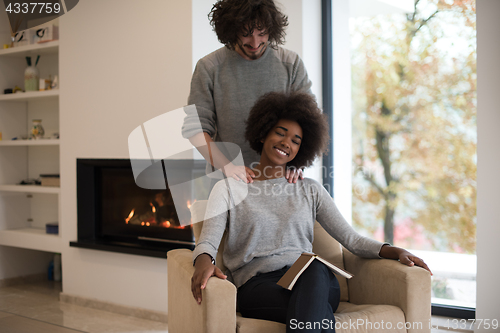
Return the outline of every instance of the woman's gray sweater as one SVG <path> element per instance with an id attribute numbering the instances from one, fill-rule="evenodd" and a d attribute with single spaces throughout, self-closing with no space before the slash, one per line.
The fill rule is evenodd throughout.
<path id="1" fill-rule="evenodd" d="M 314 224 L 316 219 L 327 232 L 350 251 L 359 256 L 369 258 L 378 258 L 382 243 L 360 235 L 349 225 L 340 213 L 333 200 L 323 186 L 314 180 L 306 178 L 294 184 L 289 184 L 285 178 L 262 181 L 255 181 L 252 185 L 230 179 L 226 179 L 217 183 L 211 193 L 208 203 L 202 233 L 193 254 L 193 259 L 203 253 L 208 253 L 215 259 L 224 230 L 228 232 L 223 254 L 224 265 L 229 269 L 229 278 L 238 288 L 256 274 L 274 271 L 293 264 L 303 252 L 312 252 L 312 248 Z"/>

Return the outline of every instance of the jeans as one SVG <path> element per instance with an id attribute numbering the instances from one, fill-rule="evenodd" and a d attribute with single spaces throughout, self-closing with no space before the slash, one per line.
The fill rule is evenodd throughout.
<path id="1" fill-rule="evenodd" d="M 237 296 L 237 302 L 240 313 L 245 317 L 281 322 L 287 325 L 286 333 L 297 332 L 335 332 L 335 322 L 334 313 L 340 303 L 340 289 L 338 281 L 330 269 L 315 259 L 302 274 L 291 291 L 276 284 L 286 271 L 288 267 L 275 271 L 254 276 L 238 289 Z"/>

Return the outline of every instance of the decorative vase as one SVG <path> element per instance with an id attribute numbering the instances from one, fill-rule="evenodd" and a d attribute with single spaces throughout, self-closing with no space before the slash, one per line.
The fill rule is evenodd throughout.
<path id="1" fill-rule="evenodd" d="M 33 139 L 42 139 L 45 133 L 43 126 L 41 125 L 41 121 L 43 121 L 39 119 L 35 119 L 33 120 L 32 121 L 33 125 L 31 130 L 31 134 Z"/>
<path id="2" fill-rule="evenodd" d="M 34 66 L 30 66 L 26 68 L 24 75 L 24 79 L 25 79 L 24 83 L 25 87 L 25 91 L 38 91 L 39 89 L 39 70 Z"/>

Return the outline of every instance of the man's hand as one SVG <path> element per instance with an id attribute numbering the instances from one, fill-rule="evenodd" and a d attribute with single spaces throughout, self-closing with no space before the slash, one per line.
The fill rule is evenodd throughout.
<path id="1" fill-rule="evenodd" d="M 245 182 L 246 183 L 253 183 L 253 178 L 255 178 L 255 174 L 250 168 L 243 166 L 235 166 L 234 164 L 230 163 L 223 168 L 224 175 L 225 174 L 227 178 L 231 177 L 236 180 L 241 180 Z"/>
<path id="2" fill-rule="evenodd" d="M 191 285 L 192 293 L 197 303 L 201 305 L 202 297 L 202 290 L 205 289 L 207 283 L 209 278 L 213 276 L 217 276 L 218 278 L 225 279 L 227 278 L 218 267 L 212 264 L 210 256 L 206 254 L 201 254 L 196 258 L 195 267 L 195 271 L 191 280 Z"/>
<path id="3" fill-rule="evenodd" d="M 291 168 L 287 168 L 286 174 L 285 178 L 287 179 L 289 183 L 297 183 L 297 181 L 300 177 L 301 181 L 304 178 L 302 169 Z"/>
<path id="4" fill-rule="evenodd" d="M 432 276 L 433 274 L 429 268 L 422 259 L 412 254 L 406 250 L 401 248 L 392 246 L 384 244 L 381 249 L 379 255 L 384 258 L 399 260 L 401 263 L 411 267 L 415 265 L 419 266 L 429 271 Z"/>
<path id="5" fill-rule="evenodd" d="M 199 133 L 189 138 L 191 143 L 214 168 L 222 170 L 226 177 L 231 177 L 237 180 L 241 180 L 247 183 L 253 183 L 253 178 L 255 178 L 255 174 L 250 168 L 242 166 L 236 166 L 227 159 L 225 155 L 221 152 L 208 133 Z"/>

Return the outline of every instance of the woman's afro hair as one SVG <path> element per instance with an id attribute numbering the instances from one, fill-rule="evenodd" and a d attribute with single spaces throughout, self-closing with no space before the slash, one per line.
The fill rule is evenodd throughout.
<path id="1" fill-rule="evenodd" d="M 265 139 L 270 131 L 274 128 L 280 119 L 284 119 L 296 121 L 301 127 L 303 132 L 303 137 L 300 148 L 295 158 L 287 164 L 289 167 L 301 168 L 310 166 L 316 158 L 326 151 L 329 140 L 327 117 L 320 110 L 313 96 L 309 94 L 301 92 L 284 93 L 280 92 L 270 92 L 259 98 L 252 108 L 246 123 L 245 139 L 249 142 L 251 148 L 261 154 L 263 147 L 261 140 Z"/>
<path id="2" fill-rule="evenodd" d="M 262 30 L 266 29 L 269 34 L 269 40 L 271 47 L 275 48 L 280 44 L 284 44 L 285 33 L 285 29 L 288 24 L 288 19 L 276 6 L 273 0 L 220 0 L 214 4 L 211 11 L 208 16 L 211 24 L 220 42 L 230 49 L 234 49 L 238 39 L 238 34 L 247 34 L 252 33 L 254 29 Z"/>

